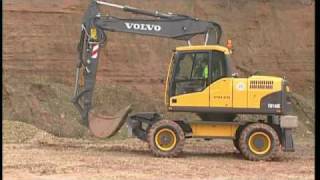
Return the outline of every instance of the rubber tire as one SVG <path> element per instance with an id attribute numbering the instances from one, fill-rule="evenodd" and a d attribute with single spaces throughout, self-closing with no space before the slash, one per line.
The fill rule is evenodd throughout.
<path id="1" fill-rule="evenodd" d="M 233 144 L 236 149 L 240 152 L 239 145 L 239 139 L 237 138 L 235 139 L 233 139 Z"/>
<path id="2" fill-rule="evenodd" d="M 182 152 L 185 140 L 185 137 L 183 129 L 175 122 L 170 120 L 160 120 L 152 125 L 148 132 L 147 136 L 147 140 L 149 147 L 150 151 L 151 149 L 152 154 L 158 157 L 175 157 L 179 156 Z M 157 132 L 163 128 L 169 128 L 174 131 L 177 139 L 176 145 L 172 150 L 168 151 L 163 151 L 157 148 L 155 141 L 155 138 L 154 138 Z"/>
<path id="3" fill-rule="evenodd" d="M 239 143 L 239 149 L 242 154 L 245 158 L 245 159 L 253 161 L 264 161 L 271 160 L 279 155 L 281 148 L 278 134 L 277 133 L 272 127 L 266 124 L 262 123 L 254 123 L 247 126 L 240 132 Z M 261 131 L 267 134 L 269 137 L 271 141 L 271 146 L 269 152 L 263 155 L 258 155 L 254 153 L 249 149 L 248 142 L 250 135 L 255 132 L 261 132 Z"/>
<path id="4" fill-rule="evenodd" d="M 233 139 L 233 144 L 236 149 L 240 152 L 239 145 L 239 137 L 241 132 L 243 128 L 243 126 L 239 126 L 237 130 L 235 135 L 235 139 Z"/>

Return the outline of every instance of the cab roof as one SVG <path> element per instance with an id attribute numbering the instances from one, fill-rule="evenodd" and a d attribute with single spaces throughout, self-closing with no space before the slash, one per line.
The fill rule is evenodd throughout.
<path id="1" fill-rule="evenodd" d="M 176 51 L 193 51 L 210 50 L 215 50 L 223 52 L 226 54 L 229 54 L 230 53 L 229 49 L 223 46 L 217 45 L 198 45 L 194 46 L 184 46 L 176 47 Z"/>

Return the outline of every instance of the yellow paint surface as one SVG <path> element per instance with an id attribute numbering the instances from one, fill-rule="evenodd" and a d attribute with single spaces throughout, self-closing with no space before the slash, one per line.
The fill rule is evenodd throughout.
<path id="1" fill-rule="evenodd" d="M 192 132 L 192 136 L 195 137 L 228 137 L 233 138 L 238 127 L 238 125 L 232 124 L 216 124 L 198 123 L 191 123 Z"/>
<path id="2" fill-rule="evenodd" d="M 247 78 L 234 78 L 233 81 L 233 107 L 236 108 L 247 108 L 248 102 L 248 89 Z"/>
<path id="3" fill-rule="evenodd" d="M 186 94 L 175 96 L 170 98 L 170 106 L 174 107 L 175 106 L 184 106 L 201 107 L 209 107 L 209 87 L 207 87 L 207 88 L 200 92 L 197 92 Z M 174 99 L 176 99 L 176 103 L 172 103 L 173 98 Z"/>
<path id="4" fill-rule="evenodd" d="M 208 50 L 215 50 L 223 52 L 226 54 L 230 54 L 230 53 L 229 49 L 223 46 L 217 45 L 210 45 L 204 46 L 206 45 L 203 45 L 199 46 L 184 46 L 178 47 L 177 46 L 176 51 L 191 51 Z"/>
<path id="5" fill-rule="evenodd" d="M 282 82 L 282 78 L 270 76 L 253 76 L 249 78 L 248 79 L 248 86 L 249 86 L 251 81 L 261 80 L 268 81 L 273 81 L 273 87 L 272 89 L 258 88 L 251 88 L 249 87 L 248 92 L 248 108 L 260 108 L 260 102 L 263 97 L 272 93 L 279 91 L 281 91 Z"/>
<path id="6" fill-rule="evenodd" d="M 223 78 L 221 79 L 216 81 L 209 86 L 210 88 L 210 107 L 232 107 L 232 90 L 233 78 Z"/>

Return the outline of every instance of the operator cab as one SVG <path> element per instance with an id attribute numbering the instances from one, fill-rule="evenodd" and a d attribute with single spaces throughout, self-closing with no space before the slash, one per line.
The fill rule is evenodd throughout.
<path id="1" fill-rule="evenodd" d="M 252 76 L 245 78 L 236 77 L 232 75 L 230 58 L 231 50 L 225 47 L 217 45 L 209 45 L 205 46 L 197 46 L 177 47 L 173 56 L 167 78 L 166 93 L 166 104 L 169 111 L 184 112 L 192 112 L 207 116 L 208 112 L 211 115 L 216 113 L 227 115 L 233 115 L 228 119 L 233 119 L 235 113 L 239 114 L 243 113 L 260 114 L 286 114 L 288 110 L 286 100 L 286 83 L 282 78 L 270 76 Z M 201 118 L 204 119 L 215 119 L 213 118 Z"/>
<path id="2" fill-rule="evenodd" d="M 222 78 L 231 76 L 230 65 L 230 56 L 229 58 L 230 53 L 229 49 L 222 46 L 214 45 L 209 45 L 205 46 L 191 46 L 177 47 L 172 60 L 169 72 L 167 92 L 170 97 L 186 94 L 204 91 L 209 85 L 218 80 Z"/>

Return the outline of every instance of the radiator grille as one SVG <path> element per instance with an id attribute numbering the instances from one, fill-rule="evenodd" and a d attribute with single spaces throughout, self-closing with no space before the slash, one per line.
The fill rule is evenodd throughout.
<path id="1" fill-rule="evenodd" d="M 254 81 L 250 81 L 250 88 L 253 89 L 273 89 L 273 85 L 274 83 L 273 81 L 257 80 L 252 80 Z"/>

